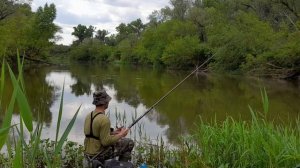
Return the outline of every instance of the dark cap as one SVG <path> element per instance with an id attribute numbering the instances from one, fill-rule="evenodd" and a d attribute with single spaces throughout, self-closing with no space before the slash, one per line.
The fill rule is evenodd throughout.
<path id="1" fill-rule="evenodd" d="M 97 106 L 105 105 L 105 104 L 109 103 L 109 102 L 111 99 L 111 97 L 107 94 L 105 90 L 101 90 L 99 91 L 95 91 L 93 94 L 93 103 L 91 103 Z"/>

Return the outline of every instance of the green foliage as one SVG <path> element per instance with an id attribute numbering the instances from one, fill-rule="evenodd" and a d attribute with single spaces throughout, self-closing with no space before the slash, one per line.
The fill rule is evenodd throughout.
<path id="1" fill-rule="evenodd" d="M 150 166 L 158 167 L 162 165 L 166 167 L 233 167 L 297 167 L 300 161 L 300 126 L 273 124 L 275 123 L 267 121 L 269 102 L 265 89 L 261 92 L 264 114 L 251 108 L 249 109 L 252 114 L 252 121 L 248 122 L 233 119 L 229 117 L 223 122 L 220 123 L 215 120 L 210 123 L 201 122 L 197 124 L 197 128 L 193 135 L 183 137 L 179 146 L 171 149 L 164 145 L 163 140 L 156 144 L 152 144 L 148 140 L 143 143 L 138 143 L 136 147 L 137 153 L 138 163 L 146 162 Z M 299 118 L 296 123 L 299 124 Z"/>
<path id="2" fill-rule="evenodd" d="M 106 36 L 110 33 L 106 30 L 98 30 L 97 29 L 95 38 L 106 44 L 108 40 Z"/>
<path id="3" fill-rule="evenodd" d="M 261 21 L 255 16 L 241 11 L 241 12 L 236 13 L 235 18 L 236 22 L 218 22 L 222 19 L 218 12 L 211 10 L 210 13 L 214 23 L 210 26 L 207 27 L 209 37 L 208 42 L 212 48 L 219 48 L 221 51 L 217 53 L 215 60 L 216 60 L 213 66 L 218 69 L 230 71 L 235 71 L 241 69 L 242 65 L 246 63 L 246 56 L 251 55 L 255 57 L 261 54 L 269 49 L 270 43 L 273 39 L 275 33 L 269 25 Z M 221 18 L 214 19 L 218 17 Z"/>
<path id="4" fill-rule="evenodd" d="M 196 27 L 193 23 L 189 22 L 180 21 L 176 20 L 171 20 L 173 21 L 168 21 L 164 23 L 163 23 L 157 27 L 149 28 L 145 31 L 137 47 L 136 52 L 141 60 L 150 60 L 150 62 L 155 63 L 161 63 L 162 61 L 162 56 L 166 48 L 177 39 L 179 39 L 183 38 L 187 36 L 193 36 L 196 32 Z"/>
<path id="5" fill-rule="evenodd" d="M 54 4 L 45 4 L 44 8 L 40 7 L 38 8 L 35 14 L 32 22 L 32 26 L 29 28 L 27 38 L 31 41 L 26 41 L 26 45 L 27 45 L 24 51 L 29 55 L 38 57 L 41 54 L 40 51 L 47 48 L 53 44 L 53 43 L 56 39 L 55 33 L 59 31 L 61 29 L 53 23 L 53 22 L 56 17 L 56 8 Z"/>
<path id="6" fill-rule="evenodd" d="M 13 10 L 9 13 L 9 17 L 6 17 L 0 20 L 0 57 L 8 57 L 8 61 L 15 58 L 15 52 L 18 48 L 21 53 L 26 53 L 26 56 L 35 57 L 41 57 L 46 55 L 47 48 L 57 39 L 56 32 L 59 31 L 59 27 L 54 24 L 53 22 L 56 16 L 56 9 L 54 4 L 47 4 L 43 7 L 39 7 L 36 13 L 31 11 L 29 4 L 28 5 L 26 0 L 25 3 L 21 3 L 14 1 L 9 1 L 10 3 L 6 3 L 8 6 L 6 9 L 2 9 L 0 3 L 0 13 L 3 14 L 8 7 Z"/>
<path id="7" fill-rule="evenodd" d="M 76 46 L 73 46 L 70 53 L 71 55 L 71 59 L 77 60 L 80 61 L 89 61 L 93 60 L 102 61 L 107 61 L 109 56 L 110 56 L 112 51 L 110 46 L 104 44 L 100 41 L 96 39 L 85 39 L 82 43 Z"/>
<path id="8" fill-rule="evenodd" d="M 194 63 L 196 57 L 198 56 L 200 48 L 200 42 L 197 36 L 189 37 L 191 36 L 186 36 L 186 37 L 172 41 L 166 48 L 162 56 L 162 60 L 166 65 L 176 67 L 191 65 L 195 64 L 197 63 Z"/>
<path id="9" fill-rule="evenodd" d="M 217 53 L 213 60 L 209 64 L 210 70 L 216 70 L 236 72 L 245 72 L 270 74 L 275 73 L 285 75 L 299 72 L 299 24 L 300 3 L 292 0 L 244 0 L 240 1 L 232 0 L 225 1 L 217 0 L 190 1 L 182 0 L 171 0 L 169 6 L 153 12 L 149 17 L 150 22 L 145 25 L 138 19 L 127 24 L 123 23 L 116 27 L 117 33 L 108 40 L 107 31 L 103 30 L 99 30 L 97 37 L 101 41 L 108 45 L 113 46 L 110 60 L 120 60 L 124 62 L 142 63 L 178 67 L 193 67 L 203 62 L 213 53 Z M 79 60 L 91 60 L 88 57 Z"/>
<path id="10" fill-rule="evenodd" d="M 120 51 L 120 60 L 124 62 L 138 63 L 138 60 L 134 52 L 134 47 L 136 46 L 137 40 L 136 36 L 132 34 L 127 38 L 123 40 L 117 45 L 116 49 L 119 53 Z"/>
<path id="11" fill-rule="evenodd" d="M 30 133 L 33 129 L 32 120 L 32 113 L 30 107 L 23 90 L 22 89 L 19 83 L 16 79 L 11 69 L 8 64 L 9 71 L 14 88 L 15 89 L 17 93 L 16 96 L 17 100 L 20 110 L 20 114 L 29 132 L 30 130 Z M 21 82 L 20 76 L 19 79 Z"/>
<path id="12" fill-rule="evenodd" d="M 19 73 L 17 79 L 15 75 L 8 64 L 7 65 L 9 72 L 10 77 L 12 81 L 14 91 L 13 91 L 9 105 L 7 111 L 5 108 L 5 116 L 3 122 L 2 126 L 0 129 L 0 150 L 6 142 L 6 144 L 8 151 L 8 155 L 5 159 L 0 157 L 0 163 L 2 167 L 43 167 L 47 164 L 47 167 L 61 167 L 61 165 L 64 165 L 62 153 L 64 144 L 74 124 L 80 109 L 79 107 L 59 140 L 53 141 L 53 146 L 50 145 L 50 149 L 43 146 L 43 142 L 40 138 L 43 127 L 42 123 L 38 122 L 36 127 L 33 131 L 33 120 L 30 107 L 25 93 L 23 75 L 22 71 L 23 63 L 18 56 L 18 67 Z M 20 123 L 16 125 L 11 125 L 12 115 L 14 108 L 16 100 L 18 106 L 17 106 L 20 111 Z M 29 132 L 30 136 L 29 142 L 27 142 L 25 136 L 23 126 L 23 122 Z M 9 132 L 10 128 L 12 128 L 13 134 L 13 142 L 7 139 Z M 60 108 L 60 115 L 58 119 L 58 126 L 60 126 L 60 117 L 62 114 L 62 105 L 63 101 L 61 101 Z M 4 62 L 2 70 L 1 75 L 3 75 L 6 68 Z M 82 162 L 75 162 L 75 166 L 82 166 Z M 5 78 L 1 77 L 1 86 L 2 88 Z M 72 157 L 68 159 L 68 162 L 73 162 L 69 159 L 73 159 L 73 155 Z M 16 129 L 17 133 L 17 137 L 14 133 Z M 59 129 L 57 129 L 57 137 L 59 132 Z M 72 151 L 72 149 L 68 148 L 68 151 Z M 2 98 L 1 96 L 0 102 L 2 102 Z M 11 143 L 15 143 L 12 145 L 15 147 L 12 147 Z M 4 109 L 1 108 L 1 113 Z M 14 138 L 18 137 L 17 140 Z M 46 147 L 48 145 L 46 142 Z"/>
<path id="13" fill-rule="evenodd" d="M 91 26 L 91 25 L 88 27 L 87 27 L 84 25 L 79 24 L 77 27 L 73 27 L 74 31 L 72 32 L 72 36 L 73 35 L 78 39 L 78 43 L 82 43 L 84 39 L 88 38 L 92 38 L 93 36 L 93 32 L 95 31 L 95 27 Z"/>

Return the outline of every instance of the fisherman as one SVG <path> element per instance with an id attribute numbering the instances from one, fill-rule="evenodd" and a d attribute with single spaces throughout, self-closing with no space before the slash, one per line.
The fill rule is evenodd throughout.
<path id="1" fill-rule="evenodd" d="M 128 128 L 119 128 L 114 131 L 110 126 L 110 122 L 109 118 L 105 115 L 105 111 L 108 107 L 111 97 L 107 94 L 105 90 L 100 90 L 102 91 L 97 91 L 93 93 L 93 103 L 96 107 L 94 111 L 93 111 L 87 115 L 85 120 L 84 127 L 85 138 L 84 143 L 84 151 L 85 155 L 91 158 L 96 155 L 96 159 L 102 163 L 106 160 L 114 158 L 119 155 L 119 161 L 123 161 L 127 162 L 131 160 L 131 151 L 133 150 L 134 144 L 133 140 L 124 137 L 128 134 L 129 130 Z"/>

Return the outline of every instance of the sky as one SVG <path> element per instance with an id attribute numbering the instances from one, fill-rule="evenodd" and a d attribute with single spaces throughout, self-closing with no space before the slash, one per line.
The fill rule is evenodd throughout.
<path id="1" fill-rule="evenodd" d="M 145 23 L 149 21 L 147 18 L 154 10 L 158 10 L 168 5 L 169 5 L 169 0 L 33 0 L 31 5 L 34 12 L 40 6 L 44 6 L 47 2 L 48 4 L 53 3 L 56 5 L 57 15 L 54 23 L 62 28 L 62 33 L 58 33 L 63 39 L 57 42 L 57 44 L 63 44 L 67 45 L 71 44 L 75 37 L 70 34 L 73 32 L 73 27 L 77 26 L 78 24 L 82 24 L 87 26 L 91 25 L 97 28 L 96 30 L 101 29 L 107 30 L 111 33 L 116 33 L 115 28 L 121 23 L 128 23 L 139 18 Z"/>

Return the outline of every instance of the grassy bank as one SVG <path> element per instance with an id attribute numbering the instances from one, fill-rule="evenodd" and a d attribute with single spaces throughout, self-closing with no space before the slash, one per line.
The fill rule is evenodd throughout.
<path id="1" fill-rule="evenodd" d="M 300 120 L 297 118 L 297 126 L 287 125 L 289 126 L 276 125 L 271 122 L 267 122 L 264 118 L 259 118 L 254 111 L 252 121 L 247 123 L 242 121 L 235 120 L 229 117 L 222 123 L 215 122 L 209 123 L 198 123 L 196 131 L 191 136 L 182 138 L 181 145 L 174 149 L 166 149 L 162 145 L 155 147 L 151 146 L 145 147 L 145 144 L 139 147 L 146 151 L 144 160 L 150 165 L 157 167 L 161 167 L 158 165 L 163 165 L 167 167 L 209 167 L 213 168 L 218 167 L 236 167 L 245 168 L 243 167 L 279 168 L 284 167 L 295 168 L 300 165 Z"/>

